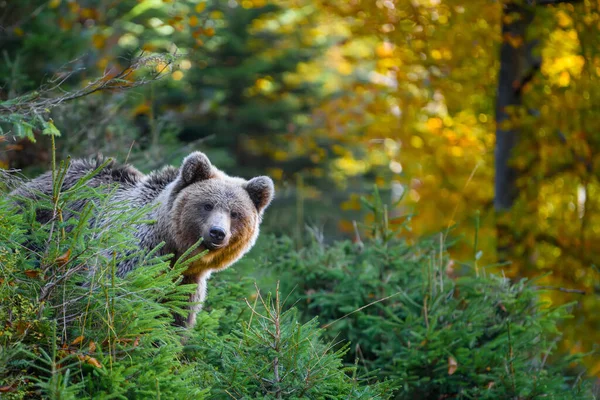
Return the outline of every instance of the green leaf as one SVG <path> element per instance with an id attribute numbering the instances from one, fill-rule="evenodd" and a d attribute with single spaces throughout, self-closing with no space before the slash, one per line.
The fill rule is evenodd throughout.
<path id="1" fill-rule="evenodd" d="M 21 120 L 22 121 L 17 121 L 13 123 L 14 130 L 17 137 L 22 137 L 27 138 L 33 142 L 34 144 L 36 141 L 33 132 L 33 126 Z"/>
<path id="2" fill-rule="evenodd" d="M 60 137 L 61 135 L 60 131 L 58 130 L 54 124 L 52 119 L 48 120 L 50 121 L 45 122 L 43 126 L 44 128 L 42 132 L 45 135 L 55 136 Z"/>

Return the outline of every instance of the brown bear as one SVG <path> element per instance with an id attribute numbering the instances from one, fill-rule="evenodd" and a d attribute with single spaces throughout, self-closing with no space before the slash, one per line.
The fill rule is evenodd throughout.
<path id="1" fill-rule="evenodd" d="M 248 180 L 229 176 L 212 165 L 208 158 L 201 152 L 195 152 L 184 158 L 181 168 L 167 167 L 146 176 L 130 165 L 119 165 L 111 160 L 86 184 L 94 187 L 104 184 L 117 185 L 111 200 L 125 203 L 134 209 L 150 205 L 154 206 L 148 217 L 156 223 L 140 225 L 135 232 L 141 248 L 150 250 L 164 242 L 159 255 L 174 254 L 173 263 L 202 238 L 202 244 L 190 256 L 206 251 L 205 255 L 188 267 L 184 274 L 183 283 L 198 283 L 197 291 L 192 295 L 189 316 L 176 316 L 176 324 L 193 327 L 206 295 L 206 282 L 212 272 L 222 270 L 239 260 L 254 244 L 258 236 L 263 213 L 274 196 L 273 182 L 269 177 L 261 176 Z M 68 190 L 81 178 L 102 166 L 104 160 L 100 157 L 93 160 L 75 160 L 70 164 L 61 190 Z M 48 195 L 52 193 L 52 174 L 47 172 L 15 190 L 12 194 L 34 198 L 41 192 Z M 118 264 L 117 271 L 120 277 L 135 268 L 136 260 L 128 259 Z M 50 221 L 52 217 L 48 212 L 40 211 L 37 218 L 42 222 Z M 82 211 L 85 202 L 70 205 L 72 212 Z M 64 213 L 63 218 L 69 218 L 72 214 Z M 102 216 L 107 219 L 110 224 L 110 216 Z"/>

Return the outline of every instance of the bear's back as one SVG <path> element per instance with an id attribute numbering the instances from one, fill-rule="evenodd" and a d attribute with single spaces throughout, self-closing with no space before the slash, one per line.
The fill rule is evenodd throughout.
<path id="1" fill-rule="evenodd" d="M 69 190 L 81 179 L 92 172 L 102 167 L 87 183 L 90 187 L 97 187 L 101 185 L 118 184 L 126 187 L 136 185 L 145 177 L 142 173 L 130 165 L 120 165 L 111 159 L 105 159 L 101 156 L 89 159 L 80 159 L 74 160 L 70 163 L 61 188 L 61 191 Z M 37 191 L 51 196 L 53 187 L 52 176 L 52 171 L 49 171 L 26 183 L 11 193 L 15 195 L 22 195 L 28 197 L 34 196 Z"/>
<path id="2" fill-rule="evenodd" d="M 98 187 L 102 185 L 118 185 L 118 190 L 126 190 L 134 187 L 146 177 L 140 171 L 129 165 L 120 165 L 111 159 L 106 159 L 101 156 L 96 157 L 88 159 L 78 159 L 71 162 L 65 175 L 63 183 L 61 187 L 61 192 L 71 189 L 76 183 L 86 176 L 94 171 L 99 171 L 85 183 L 92 187 Z M 33 199 L 38 199 L 41 193 L 47 196 L 51 196 L 53 191 L 53 185 L 52 170 L 45 173 L 24 184 L 11 192 L 11 196 L 22 197 Z M 45 210 L 39 210 L 37 218 L 41 222 L 47 222 L 51 216 L 49 211 Z M 78 211 L 84 207 L 86 201 L 78 201 L 71 204 L 71 209 Z"/>

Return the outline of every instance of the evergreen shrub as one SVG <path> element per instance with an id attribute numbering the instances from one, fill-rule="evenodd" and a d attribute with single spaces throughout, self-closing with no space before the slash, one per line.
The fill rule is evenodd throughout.
<path id="1" fill-rule="evenodd" d="M 183 308 L 194 285 L 178 285 L 185 261 L 172 266 L 168 258 L 144 253 L 135 244 L 132 233 L 144 220 L 147 210 L 123 213 L 124 205 L 110 201 L 110 188 L 88 188 L 84 179 L 67 192 L 58 190 L 66 165 L 53 168 L 55 181 L 53 194 L 35 201 L 20 199 L 20 209 L 8 195 L 0 198 L 0 394 L 7 399 L 47 398 L 51 399 L 242 398 L 324 398 L 477 399 L 592 398 L 587 381 L 576 371 L 579 355 L 564 356 L 552 354 L 561 335 L 556 325 L 569 316 L 567 307 L 554 308 L 540 301 L 540 292 L 531 281 L 512 282 L 479 266 L 474 256 L 473 273 L 459 278 L 451 277 L 451 265 L 442 235 L 410 244 L 390 222 L 380 201 L 370 204 L 376 220 L 364 242 L 336 242 L 328 246 L 317 240 L 298 250 L 291 239 L 264 237 L 254 256 L 260 255 L 258 263 L 250 257 L 210 281 L 209 300 L 194 329 L 186 330 L 173 326 L 172 314 Z M 138 268 L 123 278 L 116 275 L 116 262 L 123 257 L 137 257 Z M 70 203 L 87 200 L 84 210 L 67 219 Z M 272 284 L 273 297 L 250 285 L 253 273 L 265 288 Z M 48 225 L 35 222 L 36 212 L 49 212 L 54 218 Z M 94 215 L 115 215 L 111 225 L 102 225 Z"/>
<path id="2" fill-rule="evenodd" d="M 281 293 L 289 293 L 288 304 L 295 305 L 303 319 L 308 321 L 316 317 L 325 329 L 324 338 L 351 344 L 346 357 L 347 364 L 357 362 L 362 372 L 380 380 L 391 380 L 397 399 L 442 399 L 449 398 L 476 399 L 591 398 L 588 382 L 583 379 L 584 373 L 577 364 L 581 356 L 553 354 L 561 335 L 556 325 L 570 317 L 567 306 L 555 307 L 540 301 L 540 290 L 534 282 L 525 279 L 513 282 L 503 276 L 500 267 L 482 268 L 477 264 L 478 254 L 468 266 L 473 271 L 454 278 L 457 263 L 449 258 L 443 234 L 413 243 L 403 238 L 410 227 L 410 217 L 396 225 L 390 223 L 386 210 L 376 193 L 374 202 L 365 202 L 374 214 L 374 224 L 368 227 L 368 240 L 342 241 L 327 245 L 316 239 L 297 251 L 293 241 L 287 238 L 272 238 L 262 250 L 262 256 L 271 263 L 268 269 L 281 283 Z"/>
<path id="3" fill-rule="evenodd" d="M 343 365 L 342 356 L 348 350 L 322 338 L 316 320 L 299 323 L 294 310 L 284 310 L 278 291 L 272 298 L 248 287 L 249 279 L 239 280 L 232 271 L 211 293 L 213 306 L 202 313 L 195 329 L 187 330 L 173 326 L 172 314 L 185 307 L 194 285 L 178 285 L 185 262 L 172 267 L 168 258 L 145 253 L 137 247 L 132 234 L 138 224 L 145 223 L 146 210 L 124 212 L 125 205 L 110 201 L 111 188 L 88 188 L 84 178 L 70 190 L 59 190 L 67 164 L 54 168 L 54 193 L 35 201 L 11 198 L 4 193 L 0 199 L 0 397 L 8 399 L 117 399 L 288 398 L 388 398 L 388 387 L 377 384 L 368 385 L 356 376 L 356 367 Z M 124 277 L 117 276 L 116 263 L 125 256 L 139 259 L 137 269 Z M 85 209 L 68 219 L 70 203 L 86 200 Z M 35 217 L 41 211 L 55 216 L 49 224 L 39 224 Z M 94 215 L 114 215 L 111 225 L 103 225 Z M 247 304 L 243 299 L 254 292 L 254 300 Z"/>

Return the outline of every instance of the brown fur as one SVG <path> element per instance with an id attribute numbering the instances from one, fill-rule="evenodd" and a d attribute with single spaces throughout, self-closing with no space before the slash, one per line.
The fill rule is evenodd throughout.
<path id="1" fill-rule="evenodd" d="M 264 211 L 271 201 L 274 193 L 272 180 L 264 176 L 247 180 L 230 176 L 214 167 L 203 153 L 195 152 L 186 157 L 179 169 L 168 167 L 146 176 L 130 166 L 120 166 L 111 162 L 87 184 L 94 186 L 110 183 L 119 185 L 113 197 L 114 201 L 125 202 L 135 209 L 150 204 L 157 205 L 148 217 L 157 220 L 156 224 L 141 225 L 136 233 L 140 246 L 149 250 L 165 241 L 165 246 L 160 250 L 160 254 L 174 253 L 173 263 L 202 238 L 202 245 L 191 255 L 196 255 L 203 251 L 208 252 L 184 272 L 184 283 L 198 283 L 198 289 L 191 299 L 189 316 L 176 316 L 176 322 L 182 325 L 193 326 L 206 294 L 206 282 L 212 272 L 223 270 L 241 258 L 255 243 Z M 62 190 L 70 188 L 83 176 L 96 168 L 103 160 L 75 160 L 69 168 Z M 13 194 L 35 198 L 39 192 L 48 194 L 52 189 L 51 175 L 46 173 L 13 192 Z M 136 266 L 136 260 L 129 259 L 118 264 L 118 274 L 123 275 Z M 71 206 L 74 212 L 80 211 L 86 204 L 78 203 Z M 38 213 L 38 218 L 49 220 L 52 216 Z"/>
<path id="2" fill-rule="evenodd" d="M 223 270 L 234 263 L 253 246 L 258 235 L 263 212 L 270 202 L 273 195 L 272 180 L 263 176 L 249 181 L 239 178 L 229 176 L 212 166 L 207 176 L 198 175 L 195 182 L 180 191 L 173 203 L 171 225 L 172 236 L 177 258 L 203 236 L 205 241 L 193 254 L 208 250 L 207 254 L 191 265 L 184 273 L 184 283 L 198 283 L 198 289 L 191 299 L 193 303 L 200 303 L 205 299 L 206 281 L 212 272 Z M 227 232 L 226 246 L 215 248 L 208 245 L 209 239 L 206 231 L 211 227 L 210 220 L 214 221 L 215 214 L 219 214 L 218 220 Z M 193 326 L 200 306 L 193 307 L 185 323 L 189 326 Z M 208 203 L 214 208 L 210 211 L 203 210 L 203 206 Z"/>

